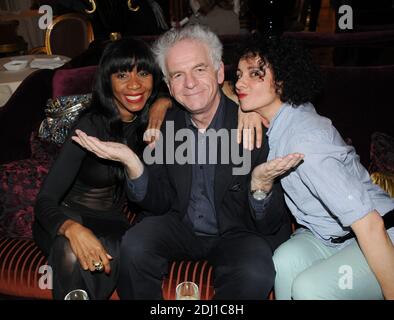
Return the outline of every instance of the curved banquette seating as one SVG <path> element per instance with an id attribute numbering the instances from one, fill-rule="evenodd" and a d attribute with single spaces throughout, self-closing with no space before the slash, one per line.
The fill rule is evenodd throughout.
<path id="1" fill-rule="evenodd" d="M 32 239 L 4 237 L 0 239 L 0 294 L 6 296 L 21 297 L 31 299 L 52 299 L 52 295 L 51 291 L 48 287 L 48 271 L 45 267 L 48 261 Z M 212 298 L 214 292 L 212 282 L 212 268 L 207 261 L 174 261 L 169 266 L 169 272 L 167 276 L 163 281 L 162 290 L 163 298 L 167 300 L 175 300 L 175 288 L 180 282 L 187 281 L 194 281 L 199 287 L 202 300 L 208 300 Z M 110 299 L 119 299 L 116 290 Z"/>

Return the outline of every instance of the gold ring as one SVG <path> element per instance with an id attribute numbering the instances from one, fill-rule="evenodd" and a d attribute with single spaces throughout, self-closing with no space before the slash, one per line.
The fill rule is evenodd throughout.
<path id="1" fill-rule="evenodd" d="M 102 262 L 100 261 L 93 261 L 93 266 L 94 266 L 96 271 L 100 272 L 103 271 L 104 267 Z"/>

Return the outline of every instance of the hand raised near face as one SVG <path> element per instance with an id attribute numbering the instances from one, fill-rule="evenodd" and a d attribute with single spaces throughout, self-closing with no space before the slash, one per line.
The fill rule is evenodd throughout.
<path id="1" fill-rule="evenodd" d="M 242 142 L 245 149 L 252 150 L 255 148 L 253 147 L 259 148 L 262 146 L 263 134 L 263 119 L 258 113 L 254 112 L 244 112 L 239 108 L 238 116 L 237 139 L 238 144 Z"/>
<path id="2" fill-rule="evenodd" d="M 165 118 L 168 109 L 172 107 L 172 102 L 170 98 L 165 97 L 161 97 L 154 102 L 150 108 L 149 113 L 149 120 L 148 125 L 143 138 L 145 142 L 149 144 L 153 149 L 155 142 L 160 138 L 160 129 Z"/>
<path id="3" fill-rule="evenodd" d="M 143 170 L 143 164 L 135 153 L 126 145 L 121 143 L 115 142 L 102 141 L 95 137 L 89 136 L 82 131 L 77 129 L 75 132 L 77 135 L 72 137 L 72 140 L 76 142 L 81 146 L 101 158 L 120 162 L 124 165 L 128 173 L 129 177 L 133 179 L 138 177 L 142 174 Z"/>

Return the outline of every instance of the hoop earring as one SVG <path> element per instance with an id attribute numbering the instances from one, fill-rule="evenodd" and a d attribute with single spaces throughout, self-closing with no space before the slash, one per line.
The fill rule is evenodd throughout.
<path id="1" fill-rule="evenodd" d="M 91 14 L 95 12 L 96 10 L 96 4 L 94 0 L 89 0 L 89 2 L 92 6 L 92 9 L 90 10 L 85 9 L 85 11 L 87 14 Z"/>
<path id="2" fill-rule="evenodd" d="M 136 12 L 137 11 L 140 9 L 140 6 L 137 5 L 137 6 L 133 8 L 131 1 L 132 2 L 131 0 L 128 0 L 127 4 L 130 11 Z"/>

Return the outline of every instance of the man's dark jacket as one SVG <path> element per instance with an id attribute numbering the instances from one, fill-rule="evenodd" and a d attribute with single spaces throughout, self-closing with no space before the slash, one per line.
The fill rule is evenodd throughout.
<path id="1" fill-rule="evenodd" d="M 284 201 L 283 191 L 279 182 L 275 183 L 268 206 L 263 217 L 258 220 L 254 219 L 254 213 L 249 204 L 250 178 L 253 168 L 266 161 L 268 153 L 268 142 L 264 133 L 263 135 L 263 148 L 252 150 L 251 161 L 251 171 L 245 175 L 233 175 L 232 169 L 237 166 L 231 163 L 232 159 L 228 157 L 230 164 L 220 164 L 220 143 L 218 143 L 218 163 L 215 168 L 214 191 L 215 205 L 219 232 L 221 237 L 231 232 L 246 231 L 259 234 L 267 240 L 273 250 L 290 236 L 290 217 Z M 174 164 L 167 164 L 165 160 L 163 164 L 155 164 L 148 166 L 149 181 L 146 197 L 138 204 L 144 209 L 154 214 L 175 214 L 182 220 L 187 211 L 190 196 L 192 177 L 192 169 L 191 164 L 179 165 L 174 160 Z M 236 129 L 238 122 L 238 106 L 225 96 L 224 111 L 224 129 Z M 174 107 L 167 113 L 166 122 L 173 120 L 175 131 L 186 128 L 185 111 L 182 107 Z M 166 139 L 166 123 L 162 127 L 162 144 Z M 184 142 L 174 141 L 175 149 Z M 242 145 L 236 147 L 242 150 Z M 164 143 L 164 155 L 166 149 Z"/>

